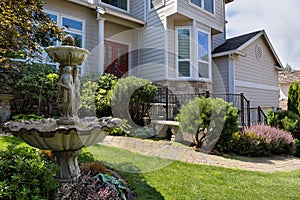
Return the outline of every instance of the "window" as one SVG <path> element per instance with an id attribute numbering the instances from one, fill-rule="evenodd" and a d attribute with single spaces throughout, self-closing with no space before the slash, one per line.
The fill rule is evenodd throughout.
<path id="1" fill-rule="evenodd" d="M 55 13 L 46 12 L 46 13 L 53 21 L 57 23 L 58 27 L 63 27 L 67 28 L 65 30 L 68 34 L 72 35 L 75 41 L 75 46 L 82 47 L 84 47 L 84 21 L 79 19 L 67 16 L 61 14 Z M 43 58 L 44 62 L 49 63 L 51 63 L 51 60 L 46 52 L 43 53 Z M 57 44 L 56 40 L 55 42 L 54 40 L 53 45 L 56 46 Z"/>
<path id="2" fill-rule="evenodd" d="M 190 37 L 190 29 L 188 28 L 179 28 L 177 31 L 177 54 L 178 76 L 181 77 L 190 77 L 191 74 L 190 65 L 191 60 L 190 55 L 190 44 L 191 46 Z"/>
<path id="3" fill-rule="evenodd" d="M 199 30 L 198 31 L 198 76 L 201 78 L 205 78 L 209 79 L 210 77 L 210 72 L 209 74 L 210 68 L 210 58 L 209 39 L 209 35 Z"/>
<path id="4" fill-rule="evenodd" d="M 102 2 L 109 5 L 119 8 L 123 10 L 128 11 L 129 4 L 128 0 L 101 0 L 101 2 Z"/>
<path id="5" fill-rule="evenodd" d="M 214 0 L 190 0 L 191 3 L 213 14 L 214 14 Z"/>
<path id="6" fill-rule="evenodd" d="M 151 10 L 155 8 L 157 8 L 164 5 L 164 0 L 149 0 L 149 10 Z"/>

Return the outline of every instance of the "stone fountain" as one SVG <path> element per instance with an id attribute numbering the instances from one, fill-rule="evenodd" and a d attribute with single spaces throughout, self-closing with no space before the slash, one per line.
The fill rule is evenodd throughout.
<path id="1" fill-rule="evenodd" d="M 39 121 L 29 121 L 9 122 L 4 125 L 4 130 L 22 138 L 26 143 L 34 147 L 45 150 L 52 150 L 53 155 L 56 157 L 56 162 L 60 167 L 60 171 L 56 174 L 60 182 L 70 182 L 77 179 L 80 174 L 80 171 L 77 160 L 77 156 L 81 153 L 81 149 L 84 147 L 96 144 L 100 141 L 115 128 L 120 125 L 121 120 L 116 118 L 103 118 L 99 119 L 95 117 L 87 117 L 82 119 L 78 118 L 78 111 L 80 103 L 80 82 L 78 76 L 79 70 L 77 66 L 86 60 L 89 54 L 88 50 L 74 46 L 74 40 L 71 35 L 67 35 L 64 39 L 62 46 L 56 47 L 49 47 L 45 49 L 52 60 L 60 64 L 59 71 L 59 84 L 57 106 L 61 116 L 59 119 L 43 119 Z"/>

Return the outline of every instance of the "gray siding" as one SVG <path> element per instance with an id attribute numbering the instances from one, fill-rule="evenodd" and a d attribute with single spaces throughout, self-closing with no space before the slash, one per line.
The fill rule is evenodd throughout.
<path id="1" fill-rule="evenodd" d="M 246 56 L 245 57 L 241 56 L 237 57 L 235 65 L 237 66 L 235 71 L 236 75 L 235 78 L 236 80 L 252 82 L 277 87 L 278 85 L 278 71 L 273 67 L 276 62 L 274 57 L 269 49 L 267 44 L 265 40 L 261 37 L 255 41 L 243 50 Z M 263 52 L 263 56 L 262 60 L 258 60 L 255 53 L 255 49 L 257 44 L 261 45 Z"/>
<path id="2" fill-rule="evenodd" d="M 146 20 L 147 25 L 145 29 L 141 30 L 139 34 L 139 56 L 140 54 L 138 72 L 140 77 L 149 79 L 153 81 L 164 80 L 166 76 L 165 57 L 164 49 L 165 45 L 165 27 L 163 23 L 165 18 L 164 7 L 149 11 L 148 8 L 148 0 L 147 3 L 147 22 Z"/>
<path id="3" fill-rule="evenodd" d="M 130 0 L 130 14 L 134 17 L 139 19 L 144 20 L 144 13 L 145 1 L 143 0 Z"/>
<path id="4" fill-rule="evenodd" d="M 235 75 L 236 85 L 235 89 L 236 93 L 244 93 L 247 98 L 251 101 L 251 106 L 276 107 L 278 106 L 279 93 L 278 84 L 278 70 L 273 67 L 276 61 L 265 40 L 262 36 L 255 41 L 243 50 L 246 56 L 240 56 L 236 57 L 235 64 Z M 255 53 L 255 49 L 257 44 L 261 45 L 263 52 L 263 56 L 261 60 L 258 60 Z M 242 85 L 239 83 L 243 83 Z"/>
<path id="5" fill-rule="evenodd" d="M 223 32 L 224 28 L 224 21 L 223 4 L 224 4 L 223 0 L 215 0 L 215 14 L 213 15 L 205 11 L 194 6 L 189 3 L 189 0 L 178 0 L 177 2 L 178 6 L 177 11 L 178 9 L 178 13 L 183 14 L 183 15 L 202 23 L 213 28 L 214 29 L 220 32 Z"/>
<path id="6" fill-rule="evenodd" d="M 256 107 L 260 106 L 263 108 L 269 108 L 267 109 L 277 108 L 279 104 L 279 91 L 268 90 L 255 88 L 241 87 L 236 87 L 236 93 L 244 93 L 244 95 L 250 102 L 250 106 L 252 107 Z"/>
<path id="7" fill-rule="evenodd" d="M 213 91 L 215 93 L 229 93 L 229 77 L 228 64 L 229 66 L 228 60 L 228 56 L 223 56 L 225 57 L 215 58 L 213 59 L 212 70 Z"/>
<path id="8" fill-rule="evenodd" d="M 224 43 L 225 43 L 226 39 L 225 37 L 225 33 L 219 33 L 221 34 L 213 35 L 212 40 L 212 50 L 213 50 L 217 47 Z"/>

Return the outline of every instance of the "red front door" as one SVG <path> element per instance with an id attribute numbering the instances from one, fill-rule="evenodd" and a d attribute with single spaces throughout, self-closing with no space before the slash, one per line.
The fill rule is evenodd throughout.
<path id="1" fill-rule="evenodd" d="M 113 74 L 118 77 L 126 77 L 128 72 L 128 45 L 126 45 L 114 42 L 109 41 L 105 41 L 104 44 L 104 72 Z"/>

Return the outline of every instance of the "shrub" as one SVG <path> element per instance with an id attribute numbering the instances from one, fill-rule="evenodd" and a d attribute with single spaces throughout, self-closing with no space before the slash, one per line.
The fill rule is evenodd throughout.
<path id="1" fill-rule="evenodd" d="M 294 156 L 300 157 L 300 140 L 299 139 L 295 139 L 295 151 Z"/>
<path id="2" fill-rule="evenodd" d="M 157 88 L 151 81 L 145 79 L 139 78 L 132 76 L 128 77 L 119 79 L 114 88 L 112 92 L 111 100 L 112 102 L 113 115 L 120 118 L 127 119 L 130 126 L 134 126 L 138 125 L 140 126 L 144 126 L 143 118 L 149 111 L 150 107 L 150 103 L 153 102 L 154 98 L 156 94 Z"/>
<path id="3" fill-rule="evenodd" d="M 288 110 L 296 114 L 299 114 L 300 105 L 299 104 L 299 86 L 298 81 L 295 80 L 294 84 L 292 85 L 290 85 L 288 92 Z"/>
<path id="4" fill-rule="evenodd" d="M 12 116 L 12 118 L 14 121 L 27 120 L 39 120 L 43 118 L 44 117 L 33 114 L 20 114 Z"/>
<path id="5" fill-rule="evenodd" d="M 142 138 L 142 139 L 154 137 L 156 133 L 156 132 L 153 128 L 147 127 L 141 127 L 143 128 L 139 128 L 129 133 L 128 135 L 132 137 Z"/>
<path id="6" fill-rule="evenodd" d="M 16 148 L 10 145 L 6 151 L 0 151 L 0 199 L 18 199 L 23 196 L 26 199 L 55 199 L 57 192 L 58 187 L 59 189 L 59 184 L 55 177 L 57 171 L 57 167 L 50 161 L 46 159 L 43 155 L 38 153 L 35 149 L 27 147 L 20 147 Z"/>
<path id="7" fill-rule="evenodd" d="M 112 89 L 116 83 L 117 81 L 117 77 L 112 74 L 105 73 L 101 75 L 95 74 L 93 74 L 82 78 L 81 91 L 81 108 L 84 112 L 87 115 L 91 115 L 95 113 L 97 117 L 107 117 L 112 115 L 112 113 L 110 105 L 110 94 Z"/>
<path id="8" fill-rule="evenodd" d="M 94 162 L 96 160 L 93 155 L 89 152 L 84 152 L 80 154 L 79 154 L 77 158 L 77 159 L 79 163 L 83 163 Z"/>
<path id="9" fill-rule="evenodd" d="M 52 109 L 51 105 L 57 97 L 58 83 L 58 75 L 55 67 L 42 64 L 19 63 L 18 67 L 19 71 L 18 76 L 13 88 L 14 94 L 16 98 L 13 102 L 13 104 L 16 110 L 16 114 L 32 112 L 33 105 L 38 105 L 38 112 L 35 114 L 49 116 L 52 114 Z M 21 103 L 16 101 L 17 100 L 21 100 Z"/>
<path id="10" fill-rule="evenodd" d="M 229 148 L 230 141 L 232 134 L 238 130 L 238 118 L 237 109 L 231 106 L 232 105 L 219 98 L 215 98 L 217 99 L 199 97 L 185 105 L 182 108 L 177 116 L 178 120 L 180 123 L 180 127 L 182 130 L 192 134 L 194 143 L 200 148 L 204 151 L 209 152 L 216 144 L 216 148 L 224 151 Z"/>
<path id="11" fill-rule="evenodd" d="M 286 130 L 286 131 L 291 132 L 291 133 L 295 139 L 296 138 L 300 139 L 300 116 L 297 114 L 290 111 L 282 111 L 278 112 L 268 111 L 267 116 L 267 124 L 273 127 Z"/>
<path id="12" fill-rule="evenodd" d="M 291 134 L 281 129 L 276 128 L 260 124 L 262 125 L 257 125 L 246 128 L 242 132 L 234 134 L 232 138 L 233 141 L 232 150 L 234 152 L 241 155 L 252 156 L 263 156 L 273 154 L 285 154 L 289 155 L 294 153 L 294 140 Z"/>

